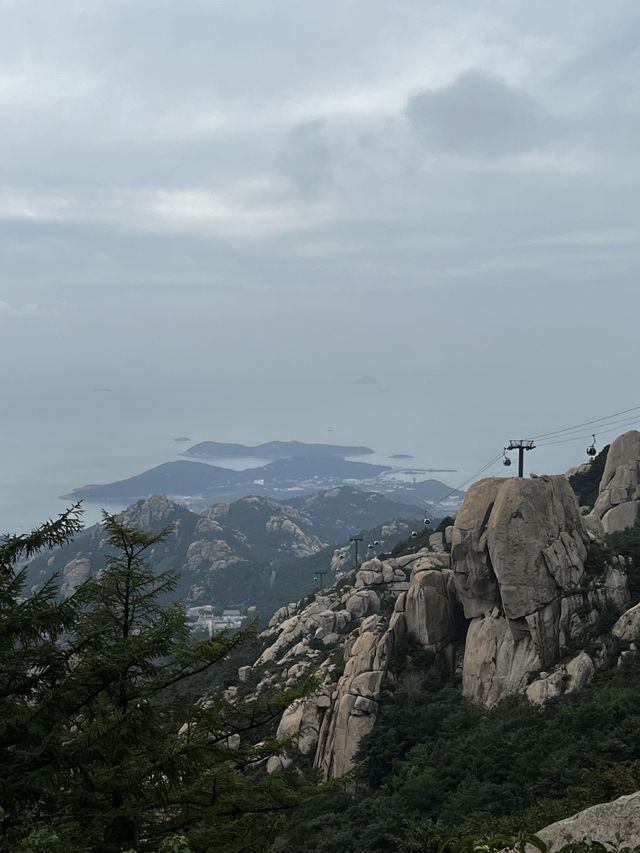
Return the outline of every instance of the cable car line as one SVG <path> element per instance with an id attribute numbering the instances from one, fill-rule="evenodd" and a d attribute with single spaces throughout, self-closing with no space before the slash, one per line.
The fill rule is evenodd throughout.
<path id="1" fill-rule="evenodd" d="M 621 427 L 640 423 L 640 417 L 636 416 L 622 420 L 603 423 L 598 427 L 598 434 L 614 431 L 618 428 Z M 552 436 L 549 439 L 541 441 L 536 445 L 540 447 L 555 443 L 555 439 L 559 440 L 567 440 L 571 438 L 582 437 L 589 437 L 593 432 L 585 432 L 581 430 L 574 433 L 569 433 L 564 435 Z"/>
<path id="2" fill-rule="evenodd" d="M 636 406 L 610 415 L 605 417 L 599 418 L 562 429 L 553 431 L 543 434 L 532 436 L 532 439 L 537 440 L 558 435 L 563 433 L 570 432 L 577 429 L 611 420 L 612 419 L 633 412 L 640 412 L 640 406 Z"/>
<path id="3" fill-rule="evenodd" d="M 499 453 L 466 480 L 459 485 L 453 488 L 444 496 L 433 505 L 435 506 L 439 506 L 447 500 L 452 495 L 457 491 L 459 491 L 472 481 L 484 473 L 496 463 L 502 456 L 502 452 Z M 425 508 L 430 510 L 430 507 Z"/>
<path id="4" fill-rule="evenodd" d="M 608 433 L 617 432 L 621 426 L 631 426 L 635 424 L 640 424 L 640 418 L 634 418 L 610 424 L 605 424 L 603 428 L 598 431 L 598 435 L 607 435 Z M 582 433 L 568 437 L 560 438 L 556 441 L 553 440 L 541 442 L 536 446 L 541 447 L 548 447 L 580 440 L 592 437 L 593 433 Z"/>
<path id="5" fill-rule="evenodd" d="M 585 433 L 580 431 L 587 427 L 598 425 L 598 434 L 606 434 L 617 431 L 619 427 L 640 424 L 640 406 L 636 406 L 609 415 L 560 429 L 537 435 L 531 437 L 531 442 L 536 441 L 536 447 L 550 447 L 591 438 L 592 442 L 586 449 L 587 455 L 592 459 L 597 455 L 598 451 L 596 447 L 597 438 L 595 433 Z M 509 448 L 505 448 L 468 478 L 452 489 L 430 507 L 426 507 L 427 510 L 440 506 L 457 491 L 459 491 L 493 467 L 499 461 L 506 466 L 510 466 L 513 462 L 506 453 Z M 638 414 L 618 421 L 614 420 L 630 413 Z"/>

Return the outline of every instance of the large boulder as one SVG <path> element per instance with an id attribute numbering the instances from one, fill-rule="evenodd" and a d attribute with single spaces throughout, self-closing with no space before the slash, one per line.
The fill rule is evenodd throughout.
<path id="1" fill-rule="evenodd" d="M 423 570 L 413 574 L 410 585 L 402 604 L 406 626 L 407 635 L 416 641 L 427 650 L 437 653 L 456 639 L 457 631 L 457 605 L 452 571 L 432 568 Z"/>
<path id="2" fill-rule="evenodd" d="M 574 692 L 583 688 L 590 682 L 595 674 L 595 666 L 592 659 L 585 651 L 582 651 L 566 664 L 561 664 L 550 673 L 542 672 L 537 679 L 530 684 L 526 691 L 527 698 L 534 704 L 541 705 L 566 693 Z"/>
<path id="3" fill-rule="evenodd" d="M 492 567 L 495 573 L 505 614 L 510 619 L 518 619 L 527 616 L 544 607 L 564 593 L 579 586 L 584 573 L 583 562 L 587 553 L 587 538 L 577 500 L 567 480 L 561 476 L 530 479 L 512 478 L 505 480 L 496 495 L 494 506 L 487 524 L 487 544 Z"/>
<path id="4" fill-rule="evenodd" d="M 582 811 L 571 817 L 548 826 L 537 833 L 540 838 L 547 845 L 549 853 L 555 853 L 566 844 L 579 843 L 588 840 L 601 843 L 612 850 L 640 845 L 640 791 L 630 795 L 621 797 L 615 801 L 599 804 Z"/>
<path id="5" fill-rule="evenodd" d="M 616 639 L 625 644 L 640 641 L 640 605 L 639 603 L 622 614 L 613 627 L 612 634 Z"/>
<path id="6" fill-rule="evenodd" d="M 599 488 L 599 494 L 589 518 L 592 527 L 605 533 L 612 533 L 633 526 L 640 518 L 640 432 L 633 430 L 618 437 L 610 446 L 605 467 Z"/>
<path id="7" fill-rule="evenodd" d="M 499 592 L 497 580 L 488 553 L 487 528 L 497 494 L 506 481 L 502 478 L 488 478 L 475 483 L 468 491 L 462 506 L 456 518 L 451 537 L 451 551 L 457 594 L 463 606 L 465 617 L 470 618 L 481 616 L 499 603 Z"/>
<path id="8" fill-rule="evenodd" d="M 394 637 L 386 628 L 385 620 L 373 615 L 364 620 L 354 641 L 346 644 L 344 670 L 333 696 L 331 706 L 323 717 L 314 764 L 326 778 L 340 777 L 350 770 L 362 738 L 372 730 L 375 722 L 380 694 Z"/>
<path id="9" fill-rule="evenodd" d="M 466 642 L 463 669 L 464 694 L 480 704 L 491 706 L 512 693 L 523 692 L 539 669 L 553 665 L 571 640 L 571 626 L 576 623 L 574 613 L 581 605 L 588 537 L 576 498 L 566 477 L 544 477 L 531 478 L 491 478 L 477 483 L 468 493 L 453 530 L 452 560 L 456 590 L 467 617 L 472 619 Z"/>
<path id="10" fill-rule="evenodd" d="M 613 507 L 606 512 L 601 521 L 604 534 L 606 535 L 635 526 L 640 516 L 640 501 L 634 501 L 625 502 Z"/>
<path id="11" fill-rule="evenodd" d="M 463 695 L 476 704 L 491 708 L 507 696 L 524 692 L 536 672 L 540 670 L 541 663 L 530 635 L 515 637 L 505 617 L 496 608 L 489 614 L 472 620 L 469 626 L 465 647 L 463 667 Z"/>

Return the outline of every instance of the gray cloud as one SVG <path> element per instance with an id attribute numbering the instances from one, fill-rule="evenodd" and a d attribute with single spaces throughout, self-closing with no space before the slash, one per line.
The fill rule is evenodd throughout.
<path id="1" fill-rule="evenodd" d="M 327 136 L 327 122 L 321 118 L 301 123 L 293 127 L 287 135 L 278 157 L 278 165 L 293 184 L 302 194 L 314 194 L 322 187 L 327 187 L 332 178 L 332 148 Z"/>
<path id="2" fill-rule="evenodd" d="M 344 441 L 384 442 L 392 427 L 364 405 L 349 377 L 380 375 L 410 416 L 394 418 L 393 430 L 415 429 L 416 439 L 398 434 L 397 444 L 413 449 L 427 430 L 444 457 L 462 447 L 469 407 L 483 415 L 479 430 L 486 437 L 508 423 L 544 430 L 540 398 L 587 409 L 569 422 L 599 415 L 587 406 L 597 386 L 605 413 L 633 388 L 634 318 L 639 312 L 640 165 L 635 2 L 622 0 L 605 8 L 594 0 L 522 2 L 463 0 L 455 4 L 376 0 L 340 2 L 165 0 L 97 0 L 80 8 L 75 0 L 0 2 L 0 108 L 3 118 L 0 142 L 0 358 L 9 409 L 24 410 L 29 393 L 37 412 L 37 383 L 56 389 L 57 363 L 95 386 L 150 388 L 140 405 L 159 421 L 167 383 L 184 406 L 200 406 L 209 423 L 221 418 L 230 440 L 276 438 L 282 423 L 312 441 L 313 424 L 357 424 Z M 421 375 L 445 377 L 437 395 L 449 415 L 433 417 L 434 395 L 421 397 Z M 598 326 L 607 312 L 615 314 L 605 360 L 585 344 L 607 336 Z M 287 395 L 301 384 L 310 389 L 312 425 L 303 427 L 307 411 Z M 234 406 L 247 425 L 261 422 L 264 434 L 232 435 Z M 172 424 L 170 434 L 194 433 L 187 422 Z M 201 394 L 214 381 L 221 400 Z M 524 319 L 515 306 L 526 296 L 528 311 Z M 65 410 L 72 409 L 74 388 L 64 399 Z"/>
<path id="3" fill-rule="evenodd" d="M 498 76 L 480 69 L 465 72 L 445 87 L 420 92 L 409 97 L 406 110 L 407 116 L 414 130 L 428 142 L 452 151 L 473 152 L 493 156 L 517 153 L 535 148 L 547 139 L 549 120 L 531 95 L 525 91 L 509 85 Z"/>

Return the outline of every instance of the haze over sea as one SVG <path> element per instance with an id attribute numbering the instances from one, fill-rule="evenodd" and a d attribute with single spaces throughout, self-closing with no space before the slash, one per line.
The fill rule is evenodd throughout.
<path id="1" fill-rule="evenodd" d="M 238 440 L 255 443 L 272 438 L 300 438 L 331 443 L 346 443 L 350 436 L 341 436 L 337 428 L 324 427 L 324 435 L 310 424 L 298 423 L 297 432 L 281 432 L 265 435 L 247 433 L 246 423 L 241 417 L 236 425 L 226 425 L 220 438 L 220 417 L 213 412 L 210 418 L 184 411 L 167 413 L 164 417 L 146 416 L 139 411 L 135 417 L 123 419 L 117 413 L 127 405 L 125 392 L 113 390 L 79 393 L 87 401 L 85 416 L 81 422 L 68 413 L 61 412 L 56 420 L 51 419 L 44 436 L 38 418 L 23 412 L 14 412 L 5 425 L 5 452 L 4 473 L 0 487 L 0 516 L 2 531 L 20 531 L 61 511 L 69 502 L 58 498 L 80 484 L 108 482 L 132 476 L 160 463 L 175 460 L 191 443 L 174 441 L 177 436 L 190 436 L 194 443 L 199 440 Z M 396 466 L 418 467 L 418 458 L 398 461 L 387 458 L 398 449 L 392 444 L 384 444 L 380 453 L 360 458 L 365 461 Z M 216 459 L 213 464 L 238 469 L 257 467 L 269 461 L 255 458 Z M 101 504 L 84 501 L 84 518 L 87 525 L 100 519 Z M 123 508 L 122 504 L 106 504 L 105 508 L 113 512 Z M 443 478 L 460 475 L 426 475 Z"/>
<path id="2" fill-rule="evenodd" d="M 585 287 L 580 301 L 561 288 L 537 289 L 543 298 L 529 302 L 526 312 L 507 298 L 505 288 L 399 290 L 393 294 L 370 290 L 312 292 L 293 287 L 208 290 L 191 286 L 177 293 L 164 288 L 41 288 L 7 294 L 16 310 L 0 313 L 0 384 L 3 404 L 0 481 L 0 530 L 20 530 L 60 511 L 66 505 L 56 497 L 80 485 L 118 480 L 174 458 L 189 445 L 174 442 L 176 436 L 253 444 L 275 439 L 368 445 L 378 454 L 368 460 L 394 463 L 386 457 L 397 452 L 414 454 L 398 466 L 459 469 L 456 474 L 432 475 L 455 486 L 491 459 L 509 439 L 550 431 L 638 404 L 626 373 L 625 349 L 635 336 L 636 310 L 617 314 L 615 333 L 607 339 L 607 359 L 600 352 L 603 316 L 614 295 Z M 584 440 L 541 449 L 528 456 L 528 471 L 557 472 L 584 461 Z M 617 286 L 618 297 L 638 306 L 638 291 Z M 87 507 L 87 523 L 97 519 L 97 507 Z M 462 303 L 467 325 L 459 331 Z M 602 444 L 615 432 L 598 437 Z"/>

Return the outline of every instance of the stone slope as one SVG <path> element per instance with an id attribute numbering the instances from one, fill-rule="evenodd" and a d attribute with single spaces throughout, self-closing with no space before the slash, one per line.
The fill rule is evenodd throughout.
<path id="1" fill-rule="evenodd" d="M 588 517 L 588 523 L 593 531 L 599 535 L 612 533 L 633 526 L 640 518 L 640 432 L 634 430 L 619 436 L 610 446 L 604 471 L 599 488 L 599 493 L 594 506 Z"/>
<path id="2" fill-rule="evenodd" d="M 197 600 L 208 575 L 238 564 L 246 565 L 253 561 L 264 561 L 281 556 L 298 558 L 317 553 L 327 544 L 314 535 L 312 521 L 302 512 L 268 499 L 249 497 L 230 504 L 218 504 L 201 513 L 193 513 L 185 506 L 162 495 L 157 495 L 132 505 L 120 515 L 126 523 L 149 532 L 157 532 L 171 524 L 174 528 L 168 539 L 154 548 L 151 558 L 158 572 L 168 568 L 183 569 L 185 583 L 181 585 L 181 592 L 188 602 Z M 32 562 L 29 569 L 29 579 L 32 584 L 40 583 L 54 572 L 59 572 L 66 590 L 72 586 L 70 575 L 77 575 L 77 561 L 82 560 L 87 573 L 95 573 L 104 566 L 106 545 L 101 527 L 96 526 L 66 546 Z"/>
<path id="3" fill-rule="evenodd" d="M 615 851 L 621 847 L 635 847 L 640 845 L 640 791 L 630 795 L 621 797 L 614 801 L 595 805 L 566 819 L 546 827 L 537 834 L 548 847 L 548 853 L 554 853 L 565 845 L 587 841 L 600 843 Z"/>
<path id="4" fill-rule="evenodd" d="M 180 576 L 174 597 L 183 599 L 187 605 L 212 604 L 219 607 L 256 605 L 261 615 L 267 616 L 284 601 L 308 593 L 314 586 L 314 573 L 330 561 L 334 543 L 347 540 L 348 531 L 368 529 L 366 523 L 374 522 L 375 537 L 393 544 L 406 536 L 413 522 L 401 520 L 386 522 L 392 512 L 403 513 L 404 507 L 375 494 L 364 493 L 352 488 L 341 488 L 318 494 L 293 506 L 259 496 L 249 496 L 230 503 L 218 503 L 199 513 L 160 494 L 133 504 L 120 515 L 127 523 L 154 534 L 170 524 L 175 528 L 166 541 L 155 546 L 149 558 L 156 571 L 177 570 Z M 66 546 L 34 559 L 28 568 L 28 583 L 31 588 L 38 587 L 55 572 L 60 576 L 63 595 L 69 595 L 83 579 L 104 567 L 107 548 L 101 527 L 95 525 Z M 335 552 L 331 571 L 336 572 L 349 562 L 350 548 L 344 547 Z"/>
<path id="5" fill-rule="evenodd" d="M 610 606 L 621 612 L 628 603 L 625 572 L 613 565 L 597 583 L 586 578 L 584 566 L 589 539 L 576 499 L 565 477 L 539 477 L 530 479 L 494 479 L 482 481 L 471 488 L 453 529 L 452 556 L 457 593 L 470 622 L 463 669 L 463 693 L 469 698 L 490 708 L 511 692 L 526 692 L 533 700 L 555 691 L 544 676 L 545 685 L 531 685 L 531 672 L 544 672 L 593 635 L 600 614 Z M 582 658 L 583 665 L 573 664 L 580 674 L 563 676 L 568 690 L 581 686 L 592 669 Z M 599 655 L 606 659 L 606 649 Z"/>
<path id="6" fill-rule="evenodd" d="M 241 673 L 256 691 L 295 683 L 298 679 L 315 671 L 320 686 L 317 693 L 298 702 L 284 715 L 277 736 L 288 741 L 289 754 L 270 762 L 272 772 L 289 763 L 297 739 L 325 778 L 341 776 L 351 768 L 362 737 L 373 728 L 381 698 L 395 683 L 393 652 L 405 638 L 419 644 L 444 671 L 459 676 L 465 697 L 489 709 L 509 695 L 524 694 L 537 705 L 586 685 L 598 668 L 614 662 L 621 648 L 633 653 L 640 615 L 628 608 L 627 565 L 617 558 L 596 577 L 586 575 L 584 564 L 590 539 L 579 506 L 565 476 L 483 480 L 471 488 L 449 536 L 450 552 L 427 549 L 401 557 L 370 560 L 309 603 L 291 604 L 276 614 L 262 638 L 268 643 L 257 664 Z M 611 630 L 611 618 L 619 617 L 615 637 Z M 433 536 L 433 546 L 443 541 Z"/>

